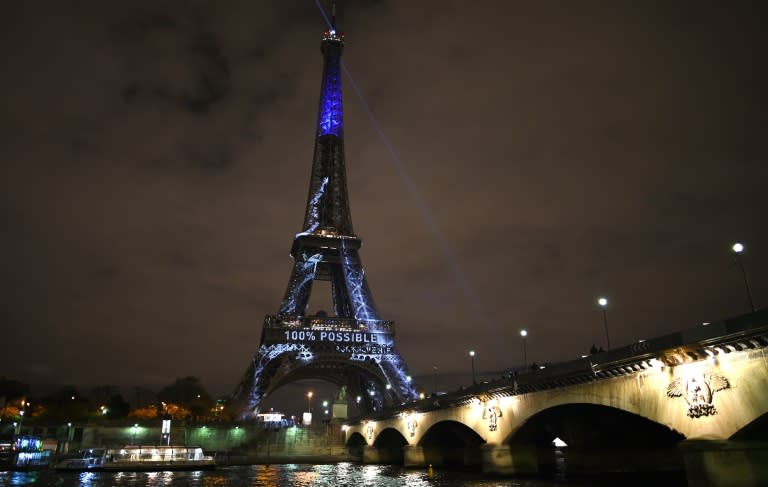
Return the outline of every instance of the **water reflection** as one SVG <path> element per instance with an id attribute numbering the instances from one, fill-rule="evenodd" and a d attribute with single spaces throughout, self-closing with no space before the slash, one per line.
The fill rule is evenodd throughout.
<path id="1" fill-rule="evenodd" d="M 31 483 L 35 483 L 40 472 L 17 472 L 5 471 L 0 473 L 0 486 L 6 486 L 27 485 Z"/>
<path id="2" fill-rule="evenodd" d="M 93 483 L 96 478 L 97 474 L 94 472 L 83 472 L 79 474 L 80 486 L 85 487 L 94 487 Z"/>
<path id="3" fill-rule="evenodd" d="M 0 487 L 12 486 L 105 487 L 118 486 L 127 487 L 329 487 L 531 487 L 616 485 L 655 486 L 661 483 L 637 478 L 607 478 L 576 481 L 550 480 L 527 478 L 510 478 L 484 477 L 481 473 L 443 470 L 435 471 L 434 478 L 429 478 L 426 469 L 406 469 L 402 467 L 389 465 L 363 465 L 352 463 L 314 465 L 306 464 L 264 465 L 223 467 L 213 471 L 169 472 L 89 472 L 81 473 L 48 471 L 32 472 L 0 472 Z"/>

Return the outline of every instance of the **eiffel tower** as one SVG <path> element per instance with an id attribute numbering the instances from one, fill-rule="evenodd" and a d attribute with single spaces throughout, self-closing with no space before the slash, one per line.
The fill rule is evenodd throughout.
<path id="1" fill-rule="evenodd" d="M 353 231 L 347 191 L 344 151 L 342 98 L 340 65 L 344 42 L 343 34 L 332 29 L 323 33 L 321 47 L 324 63 L 312 169 L 303 228 L 295 237 L 291 251 L 294 264 L 285 295 L 277 313 L 265 317 L 259 349 L 234 394 L 233 404 L 242 418 L 257 414 L 261 400 L 286 383 L 304 379 L 321 379 L 346 388 L 350 397 L 357 397 L 363 410 L 370 411 L 414 399 L 416 395 L 404 361 L 394 344 L 395 322 L 381 319 L 375 305 L 358 252 L 362 241 Z M 334 316 L 306 314 L 313 282 L 317 280 L 330 281 Z"/>

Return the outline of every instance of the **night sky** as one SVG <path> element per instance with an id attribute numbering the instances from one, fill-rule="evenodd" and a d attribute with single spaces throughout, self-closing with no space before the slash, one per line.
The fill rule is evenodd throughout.
<path id="1" fill-rule="evenodd" d="M 469 382 L 469 348 L 477 350 L 476 368 L 489 378 L 522 361 L 520 328 L 527 328 L 529 362 L 575 359 L 594 345 L 606 346 L 597 296 L 607 295 L 610 342 L 618 346 L 748 312 L 745 287 L 729 247 L 738 239 L 747 246 L 744 262 L 757 308 L 768 305 L 767 153 L 763 23 L 755 2 L 734 5 L 711 2 L 474 2 L 430 1 L 339 1 L 339 26 L 346 36 L 344 62 L 395 154 L 394 158 L 346 77 L 344 81 L 346 161 L 354 231 L 365 241 L 360 253 L 381 316 L 397 322 L 397 343 L 413 374 L 430 388 L 433 366 L 438 367 L 442 389 Z M 325 24 L 314 1 L 13 2 L 3 7 L 0 49 L 2 105 L 0 112 L 0 253 L 2 345 L 0 375 L 38 385 L 63 384 L 161 387 L 185 375 L 198 376 L 212 395 L 231 393 L 258 347 L 264 315 L 277 312 L 293 265 L 289 253 L 294 234 L 301 230 L 311 165 L 322 64 L 319 43 Z M 330 308 L 328 283 L 318 283 L 312 295 L 312 311 Z"/>

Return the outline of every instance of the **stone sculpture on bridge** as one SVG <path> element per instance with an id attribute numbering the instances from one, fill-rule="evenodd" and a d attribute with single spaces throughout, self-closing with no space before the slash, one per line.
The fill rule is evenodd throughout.
<path id="1" fill-rule="evenodd" d="M 667 395 L 670 397 L 678 397 L 683 396 L 688 406 L 687 415 L 692 418 L 714 415 L 718 413 L 712 402 L 714 393 L 729 388 L 730 384 L 727 378 L 718 374 L 711 374 L 699 373 L 686 378 L 679 378 L 674 380 L 667 388 Z"/>

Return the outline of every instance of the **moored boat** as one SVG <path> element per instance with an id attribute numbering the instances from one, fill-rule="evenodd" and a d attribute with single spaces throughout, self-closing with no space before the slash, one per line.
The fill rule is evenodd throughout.
<path id="1" fill-rule="evenodd" d="M 82 456 L 78 458 L 65 459 L 55 464 L 54 469 L 61 471 L 160 471 L 183 470 L 206 470 L 215 468 L 216 464 L 213 457 L 204 455 L 202 448 L 197 446 L 175 446 L 171 445 L 149 446 L 139 446 L 132 445 L 116 448 L 91 448 L 84 451 Z"/>
<path id="2" fill-rule="evenodd" d="M 0 441 L 0 471 L 7 470 L 24 471 L 45 469 L 49 467 L 52 451 L 45 448 L 44 441 L 39 437 L 24 435 L 14 437 L 11 441 Z"/>

